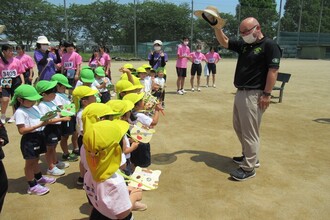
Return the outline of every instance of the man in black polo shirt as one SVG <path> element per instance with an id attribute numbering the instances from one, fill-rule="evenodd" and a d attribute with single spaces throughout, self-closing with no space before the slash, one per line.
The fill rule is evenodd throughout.
<path id="1" fill-rule="evenodd" d="M 233 158 L 234 162 L 239 164 L 240 168 L 230 173 L 231 177 L 240 181 L 256 176 L 255 168 L 260 166 L 258 155 L 260 146 L 259 130 L 263 113 L 268 108 L 270 101 L 272 89 L 276 81 L 280 62 L 281 51 L 278 45 L 271 39 L 264 36 L 259 23 L 255 18 L 249 17 L 242 21 L 239 28 L 241 36 L 244 40 L 229 40 L 227 36 L 223 33 L 221 26 L 216 24 L 212 25 L 215 31 L 217 39 L 222 46 L 238 53 L 239 57 L 237 62 L 234 80 L 234 84 L 237 89 L 234 103 L 233 116 L 233 123 L 235 131 L 242 146 L 242 156 Z"/>

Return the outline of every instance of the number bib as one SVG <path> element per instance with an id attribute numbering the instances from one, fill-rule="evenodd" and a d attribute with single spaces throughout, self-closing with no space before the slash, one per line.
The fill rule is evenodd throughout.
<path id="1" fill-rule="evenodd" d="M 2 70 L 2 78 L 15 78 L 17 77 L 17 73 L 16 69 L 12 69 L 14 70 Z"/>
<path id="2" fill-rule="evenodd" d="M 2 88 L 11 88 L 12 84 L 12 78 L 2 78 L 1 80 L 1 84 Z"/>
<path id="3" fill-rule="evenodd" d="M 64 62 L 64 68 L 69 69 L 69 68 L 73 68 L 73 62 Z"/>
<path id="4" fill-rule="evenodd" d="M 194 59 L 194 64 L 200 64 L 201 62 L 201 60 L 196 59 L 195 61 Z"/>
<path id="5" fill-rule="evenodd" d="M 214 58 L 210 58 L 209 61 L 209 63 L 214 63 L 215 61 L 215 59 Z"/>

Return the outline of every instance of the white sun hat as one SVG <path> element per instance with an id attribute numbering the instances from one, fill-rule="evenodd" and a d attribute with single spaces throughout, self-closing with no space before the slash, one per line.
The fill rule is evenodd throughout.
<path id="1" fill-rule="evenodd" d="M 207 6 L 206 9 L 202 10 L 198 10 L 194 12 L 194 15 L 205 20 L 212 26 L 214 26 L 218 28 L 222 28 L 225 25 L 226 21 L 220 17 L 220 14 L 218 10 L 215 6 Z"/>
<path id="2" fill-rule="evenodd" d="M 46 44 L 50 45 L 50 43 L 47 38 L 46 36 L 39 36 L 36 42 L 37 43 L 42 44 Z"/>
<path id="3" fill-rule="evenodd" d="M 159 40 L 155 40 L 153 43 L 153 45 L 158 44 L 159 44 L 161 47 L 163 43 L 161 43 L 163 42 Z"/>

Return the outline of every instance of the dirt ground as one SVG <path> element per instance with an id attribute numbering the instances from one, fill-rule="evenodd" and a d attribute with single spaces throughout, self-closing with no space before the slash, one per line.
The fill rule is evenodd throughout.
<path id="1" fill-rule="evenodd" d="M 241 154 L 241 148 L 232 126 L 232 109 L 235 90 L 232 82 L 236 63 L 235 59 L 224 59 L 219 63 L 216 81 L 217 88 L 204 88 L 206 78 L 202 77 L 202 92 L 190 92 L 189 76 L 187 77 L 185 89 L 189 90 L 185 96 L 176 95 L 176 84 L 175 61 L 170 61 L 167 65 L 168 74 L 165 116 L 161 116 L 156 132 L 151 142 L 152 162 L 150 169 L 161 170 L 159 189 L 144 192 L 143 201 L 149 206 L 145 212 L 134 212 L 135 219 L 155 220 L 183 219 L 329 219 L 330 211 L 330 176 L 328 172 L 330 167 L 329 159 L 330 151 L 330 61 L 285 59 L 281 61 L 280 71 L 293 74 L 285 88 L 283 103 L 273 102 L 264 115 L 261 130 L 261 152 L 260 159 L 261 167 L 257 169 L 256 177 L 244 182 L 237 182 L 230 179 L 228 174 L 237 167 L 230 158 Z M 6 124 L 11 143 L 4 148 L 6 155 L 4 162 L 9 180 L 9 189 L 0 219 L 6 220 L 35 219 L 88 219 L 90 209 L 84 191 L 75 184 L 78 174 L 78 162 L 72 162 L 65 175 L 58 178 L 56 183 L 50 186 L 51 192 L 44 196 L 31 196 L 26 193 L 27 187 L 23 170 L 24 164 L 19 147 L 20 137 L 14 124 Z M 112 69 L 115 82 L 119 77 L 118 69 L 125 62 L 114 62 Z M 46 171 L 45 160 L 42 155 L 41 165 L 44 172 Z M 131 62 L 136 67 L 147 62 Z M 60 158 L 61 151 L 58 145 L 57 151 Z"/>

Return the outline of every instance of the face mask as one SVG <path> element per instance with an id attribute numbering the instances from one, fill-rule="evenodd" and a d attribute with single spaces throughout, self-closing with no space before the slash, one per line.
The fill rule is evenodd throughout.
<path id="1" fill-rule="evenodd" d="M 154 50 L 156 51 L 160 51 L 161 49 L 161 47 L 159 46 L 154 46 Z"/>
<path id="2" fill-rule="evenodd" d="M 47 45 L 41 45 L 41 50 L 45 50 L 44 51 L 48 50 L 49 46 Z"/>
<path id="3" fill-rule="evenodd" d="M 258 38 L 253 36 L 255 35 L 253 35 L 256 29 L 254 29 L 251 33 L 245 36 L 242 36 L 243 39 L 246 43 L 250 44 L 254 43 L 257 39 Z"/>
<path id="4" fill-rule="evenodd" d="M 189 43 L 189 41 L 184 41 L 184 45 L 188 45 Z"/>
<path id="5" fill-rule="evenodd" d="M 198 50 L 196 51 L 200 53 L 201 51 L 202 50 Z"/>

